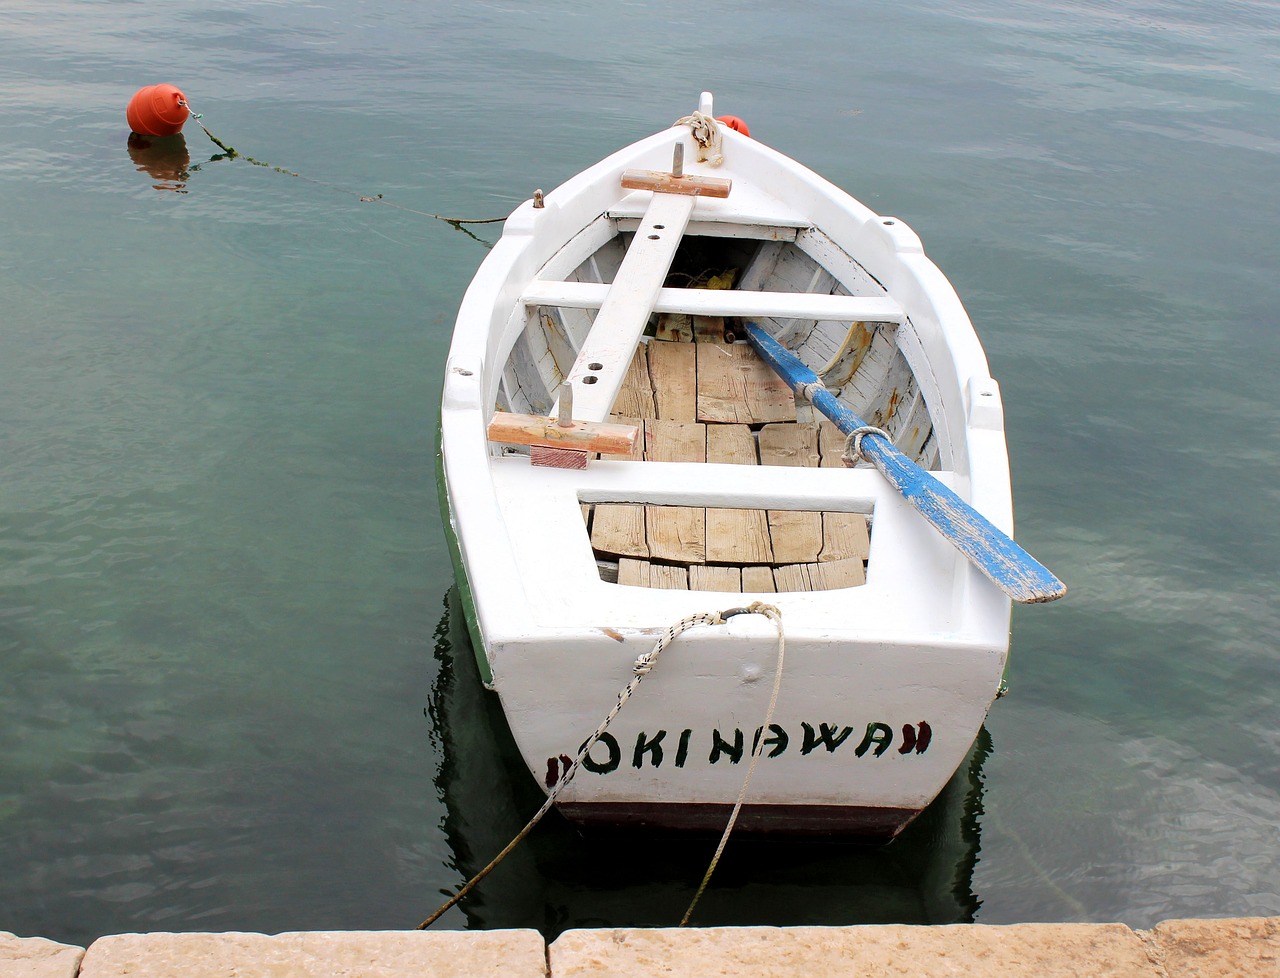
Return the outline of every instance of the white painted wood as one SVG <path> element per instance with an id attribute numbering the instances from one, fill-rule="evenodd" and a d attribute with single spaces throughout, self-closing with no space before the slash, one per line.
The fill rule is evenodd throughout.
<path id="1" fill-rule="evenodd" d="M 601 421 L 608 417 L 637 343 L 643 332 L 697 199 L 691 196 L 655 194 L 640 231 L 636 235 L 600 308 L 600 312 L 566 380 L 575 387 L 575 416 L 582 420 Z"/>
<path id="2" fill-rule="evenodd" d="M 809 319 L 839 321 L 853 321 L 902 323 L 906 318 L 900 305 L 886 295 L 877 297 L 819 294 L 808 292 L 757 292 L 736 290 L 662 288 L 657 291 L 652 312 L 713 316 L 768 317 L 779 319 Z M 578 282 L 537 280 L 531 283 L 519 300 L 526 305 L 577 308 L 601 308 L 609 292 L 609 286 Z"/>
<path id="3" fill-rule="evenodd" d="M 639 329 L 662 299 L 662 272 L 629 273 L 618 234 L 653 206 L 650 194 L 619 190 L 623 170 L 667 168 L 673 139 L 688 138 L 661 118 L 661 131 L 619 151 L 547 194 L 545 209 L 523 205 L 513 213 L 462 300 L 446 370 L 441 410 L 444 492 L 474 606 L 474 635 L 483 673 L 500 693 L 516 742 L 540 785 L 550 757 L 573 753 L 631 676 L 632 663 L 675 620 L 732 604 L 707 592 L 619 585 L 601 577 L 582 518 L 584 503 L 855 512 L 874 517 L 866 584 L 832 591 L 769 594 L 786 622 L 788 667 L 776 721 L 792 735 L 792 745 L 753 784 L 751 802 L 919 811 L 939 791 L 966 755 L 998 687 L 1008 645 L 1009 601 L 906 506 L 875 469 L 753 467 L 748 479 L 741 465 L 600 459 L 585 470 L 533 468 L 526 456 L 490 454 L 483 428 L 497 401 L 528 412 L 525 382 L 539 401 L 567 351 L 632 336 L 615 368 L 624 373 Z M 986 359 L 959 299 L 905 224 L 880 215 L 762 142 L 725 131 L 723 167 L 690 164 L 692 172 L 734 180 L 732 197 L 698 200 L 685 233 L 748 238 L 781 233 L 789 240 L 764 240 L 738 291 L 824 293 L 784 300 L 829 304 L 790 310 L 805 318 L 777 320 L 775 305 L 757 311 L 774 336 L 785 328 L 827 350 L 819 365 L 840 373 L 848 355 L 839 351 L 851 321 L 899 322 L 866 366 L 865 385 L 848 384 L 876 404 L 881 384 L 905 369 L 915 387 L 890 419 L 902 444 L 915 441 L 942 481 L 1005 530 L 1013 521 L 999 399 L 972 396 L 991 385 Z M 708 762 L 711 729 L 755 726 L 767 706 L 769 683 L 743 681 L 747 666 L 766 676 L 776 653 L 776 633 L 760 616 L 745 615 L 682 635 L 611 726 L 623 755 L 616 771 L 574 779 L 563 798 L 571 803 L 732 804 L 741 786 L 741 765 Z M 534 290 L 575 277 L 582 284 L 641 279 L 656 292 L 615 315 L 553 295 L 565 333 L 518 341 Z M 855 732 L 839 750 L 800 752 L 804 723 L 849 725 Z M 856 742 L 870 722 L 885 723 L 897 738 L 882 757 L 855 754 Z M 667 729 L 665 764 L 632 764 L 634 744 Z M 902 727 L 929 721 L 933 740 L 926 753 L 900 753 Z M 903 317 L 868 316 L 843 304 L 856 300 L 892 298 Z M 685 728 L 695 732 L 685 767 L 675 766 L 675 741 Z M 741 310 L 698 309 L 697 314 L 741 315 Z M 736 295 L 691 301 L 753 301 Z"/>

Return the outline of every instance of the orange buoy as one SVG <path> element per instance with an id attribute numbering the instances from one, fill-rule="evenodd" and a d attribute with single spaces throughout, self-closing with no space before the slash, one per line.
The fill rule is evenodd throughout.
<path id="1" fill-rule="evenodd" d="M 745 121 L 738 117 L 729 115 L 716 117 L 718 121 L 724 124 L 730 128 L 746 136 L 750 136 L 750 131 Z"/>
<path id="2" fill-rule="evenodd" d="M 142 88 L 130 100 L 126 113 L 127 121 L 133 132 L 150 136 L 169 136 L 179 133 L 189 115 L 185 95 L 172 84 L 159 84 Z"/>

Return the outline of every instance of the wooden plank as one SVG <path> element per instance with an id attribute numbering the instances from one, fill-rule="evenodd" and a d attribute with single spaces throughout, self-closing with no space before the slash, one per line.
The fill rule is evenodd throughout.
<path id="1" fill-rule="evenodd" d="M 775 586 L 778 592 L 800 592 L 812 590 L 810 575 L 810 564 L 791 564 L 774 567 Z"/>
<path id="2" fill-rule="evenodd" d="M 686 314 L 663 314 L 658 317 L 654 335 L 656 339 L 669 342 L 693 343 L 692 317 Z"/>
<path id="3" fill-rule="evenodd" d="M 686 174 L 679 176 L 663 171 L 628 169 L 622 174 L 621 185 L 624 189 L 652 190 L 656 193 L 721 198 L 727 198 L 731 191 L 732 183 L 731 179 Z"/>
<path id="4" fill-rule="evenodd" d="M 745 344 L 696 344 L 698 379 L 698 419 L 704 421 L 758 423 L 795 420 L 795 399 L 786 383 Z"/>
<path id="5" fill-rule="evenodd" d="M 702 563 L 706 558 L 706 510 L 700 507 L 648 505 L 645 514 L 647 541 L 650 556 L 655 559 L 676 561 L 688 564 Z"/>
<path id="6" fill-rule="evenodd" d="M 833 423 L 824 416 L 818 423 L 818 437 L 819 451 L 821 458 L 820 467 L 845 467 L 842 458 L 847 440 L 847 436 Z"/>
<path id="7" fill-rule="evenodd" d="M 637 418 L 656 418 L 656 408 L 644 345 L 642 344 L 635 349 L 628 364 L 618 394 L 614 403 L 612 413 Z M 584 417 L 578 406 L 581 388 L 576 387 L 574 392 L 575 400 L 575 417 Z"/>
<path id="8" fill-rule="evenodd" d="M 832 321 L 841 323 L 866 322 L 905 323 L 905 314 L 901 306 L 887 295 L 871 296 L 835 295 L 802 291 L 765 292 L 751 289 L 745 277 L 739 288 L 726 290 L 686 288 L 662 288 L 658 291 L 652 311 L 660 313 L 711 316 Z M 588 309 L 601 307 L 608 293 L 608 286 L 594 283 L 535 280 L 529 284 L 519 300 L 526 305 Z M 797 287 L 807 286 L 812 278 L 811 272 Z"/>
<path id="9" fill-rule="evenodd" d="M 594 453 L 545 445 L 531 445 L 530 450 L 530 462 L 532 466 L 551 467 L 566 469 L 585 470 L 588 466 L 589 460 L 594 457 Z"/>
<path id="10" fill-rule="evenodd" d="M 650 587 L 650 574 L 651 564 L 646 560 L 625 557 L 621 557 L 619 561 L 617 584 L 645 587 Z"/>
<path id="11" fill-rule="evenodd" d="M 505 444 L 544 445 L 556 448 L 605 453 L 626 454 L 633 452 L 640 440 L 638 430 L 635 426 L 605 422 L 574 422 L 568 426 L 562 426 L 554 419 L 542 416 L 498 412 L 494 414 L 487 430 L 489 440 Z"/>
<path id="12" fill-rule="evenodd" d="M 859 557 L 852 557 L 847 559 L 824 562 L 809 565 L 812 590 L 830 590 L 842 588 L 860 586 L 866 583 L 864 562 Z"/>
<path id="13" fill-rule="evenodd" d="M 601 454 L 601 459 L 641 461 L 644 455 L 644 440 L 643 436 L 638 439 L 630 452 L 624 454 L 620 453 Z M 642 431 L 643 427 L 643 419 L 618 415 L 612 415 L 611 419 L 612 423 L 638 426 Z"/>
<path id="14" fill-rule="evenodd" d="M 749 565 L 741 567 L 742 577 L 742 592 L 747 593 L 773 593 L 776 589 L 772 566 Z"/>
<path id="15" fill-rule="evenodd" d="M 767 516 L 775 563 L 809 563 L 817 561 L 823 545 L 822 514 L 818 512 L 804 511 L 787 511 L 769 510 Z"/>
<path id="16" fill-rule="evenodd" d="M 685 567 L 661 564 L 653 564 L 650 569 L 650 586 L 654 588 L 688 590 L 688 572 Z"/>
<path id="17" fill-rule="evenodd" d="M 724 592 L 742 592 L 742 570 L 735 566 L 726 566 L 693 564 L 689 568 L 689 590 Z"/>
<path id="18" fill-rule="evenodd" d="M 706 516 L 707 561 L 715 563 L 772 563 L 773 559 L 766 512 L 762 510 L 707 508 Z"/>
<path id="19" fill-rule="evenodd" d="M 591 538 L 593 550 L 605 553 L 636 557 L 649 557 L 645 533 L 645 508 L 642 504 L 620 503 L 597 503 L 595 507 Z"/>
<path id="20" fill-rule="evenodd" d="M 756 440 L 749 426 L 745 424 L 710 424 L 706 426 L 707 438 L 707 462 L 754 465 L 758 463 Z"/>
<path id="21" fill-rule="evenodd" d="M 765 425 L 760 431 L 758 437 L 760 460 L 762 465 L 806 467 L 819 467 L 820 457 L 817 440 L 817 431 L 813 426 L 790 423 Z"/>
<path id="22" fill-rule="evenodd" d="M 666 420 L 692 422 L 696 420 L 697 393 L 696 378 L 696 349 L 689 343 L 651 340 L 647 345 L 649 375 L 653 390 L 656 417 Z"/>
<path id="23" fill-rule="evenodd" d="M 630 360 L 642 335 L 692 212 L 695 197 L 656 193 L 633 240 L 567 379 L 574 384 L 575 416 L 583 420 L 600 421 L 609 415 L 623 382 Z"/>
<path id="24" fill-rule="evenodd" d="M 864 514 L 854 513 L 823 512 L 823 545 L 818 560 L 822 562 L 841 560 L 847 558 L 867 559 L 869 552 L 869 534 L 867 518 Z"/>
<path id="25" fill-rule="evenodd" d="M 692 326 L 695 343 L 725 343 L 725 318 L 721 316 L 708 316 L 694 315 L 692 319 Z"/>
<path id="26" fill-rule="evenodd" d="M 645 457 L 647 461 L 680 462 L 706 462 L 706 425 L 698 422 L 687 422 L 656 419 L 646 419 L 644 431 Z"/>

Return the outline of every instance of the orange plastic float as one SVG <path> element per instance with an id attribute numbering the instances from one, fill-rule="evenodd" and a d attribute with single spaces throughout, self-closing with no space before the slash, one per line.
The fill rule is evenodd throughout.
<path id="1" fill-rule="evenodd" d="M 739 117 L 728 115 L 716 117 L 718 121 L 724 124 L 730 128 L 746 136 L 750 136 L 750 132 L 747 123 Z"/>
<path id="2" fill-rule="evenodd" d="M 189 115 L 185 95 L 175 86 L 168 84 L 157 84 L 140 89 L 131 99 L 126 110 L 127 121 L 133 132 L 150 136 L 169 136 L 179 133 Z"/>

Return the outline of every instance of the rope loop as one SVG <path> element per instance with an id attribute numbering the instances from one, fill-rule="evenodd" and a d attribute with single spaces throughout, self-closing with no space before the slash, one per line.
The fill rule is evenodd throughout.
<path id="1" fill-rule="evenodd" d="M 723 162 L 722 146 L 723 138 L 718 122 L 712 117 L 696 110 L 692 114 L 679 119 L 674 125 L 686 125 L 691 128 L 693 138 L 698 147 L 697 158 L 699 162 L 708 162 L 713 166 L 720 166 Z"/>
<path id="2" fill-rule="evenodd" d="M 883 437 L 886 441 L 891 443 L 891 439 L 888 433 L 879 427 L 866 425 L 854 429 L 848 435 L 841 459 L 845 466 L 852 468 L 860 461 L 869 461 L 862 451 L 862 441 L 865 436 L 871 434 Z"/>

